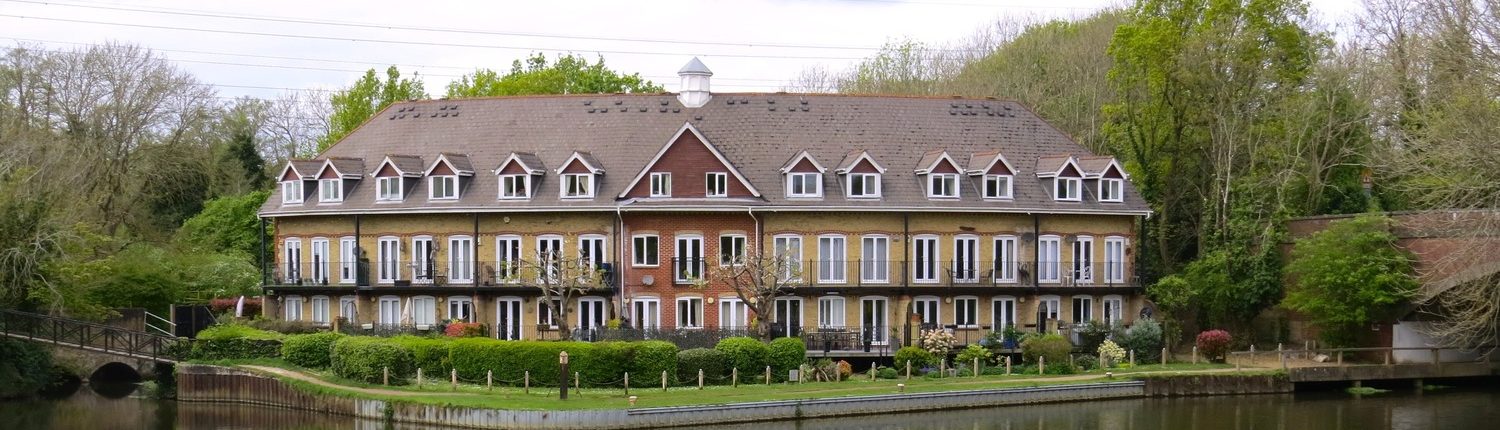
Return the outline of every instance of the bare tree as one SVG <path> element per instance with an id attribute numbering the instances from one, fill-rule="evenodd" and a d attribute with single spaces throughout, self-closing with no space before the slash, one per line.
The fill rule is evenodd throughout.
<path id="1" fill-rule="evenodd" d="M 749 256 L 732 257 L 734 261 L 710 269 L 706 277 L 693 284 L 695 288 L 702 289 L 712 285 L 722 285 L 730 287 L 740 301 L 747 304 L 756 315 L 754 328 L 756 336 L 766 340 L 771 337 L 772 318 L 776 298 L 791 293 L 801 282 L 802 270 L 800 262 L 789 257 L 792 253 L 782 252 L 764 253 L 754 250 Z"/>
<path id="2" fill-rule="evenodd" d="M 564 258 L 557 250 L 547 252 L 539 252 L 534 260 L 519 260 L 513 267 L 504 262 L 497 270 L 498 277 L 508 282 L 531 283 L 539 290 L 544 304 L 559 332 L 562 339 L 572 339 L 572 330 L 568 323 L 571 305 L 577 298 L 606 287 L 609 273 L 591 258 Z"/>

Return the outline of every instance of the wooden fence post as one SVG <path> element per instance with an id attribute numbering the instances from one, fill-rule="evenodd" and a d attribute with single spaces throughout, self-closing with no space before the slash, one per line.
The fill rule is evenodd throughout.
<path id="1" fill-rule="evenodd" d="M 526 370 L 524 374 L 524 380 L 523 393 L 529 394 L 529 380 L 530 382 L 529 374 L 529 370 Z"/>
<path id="2" fill-rule="evenodd" d="M 736 368 L 732 368 L 732 388 L 737 388 L 738 378 L 738 371 L 737 366 Z"/>
<path id="3" fill-rule="evenodd" d="M 1136 364 L 1135 354 L 1133 349 L 1129 350 L 1129 360 L 1132 367 L 1134 367 Z"/>
<path id="4" fill-rule="evenodd" d="M 1192 349 L 1192 364 L 1198 364 L 1198 350 L 1197 346 L 1193 346 Z"/>
<path id="5" fill-rule="evenodd" d="M 416 373 L 416 382 L 417 390 L 421 388 L 423 377 L 423 370 L 419 366 Z"/>
<path id="6" fill-rule="evenodd" d="M 389 385 L 389 368 L 387 367 L 383 367 L 383 378 L 382 376 L 383 385 Z"/>
<path id="7" fill-rule="evenodd" d="M 450 369 L 450 378 L 451 390 L 456 391 L 457 390 L 456 369 Z"/>
<path id="8" fill-rule="evenodd" d="M 1007 376 L 1011 375 L 1012 365 L 1012 361 L 1011 356 L 1007 355 L 1005 358 L 1006 374 Z"/>
<path id="9" fill-rule="evenodd" d="M 973 377 L 977 379 L 980 375 L 979 366 L 979 358 L 975 357 L 973 360 Z"/>
<path id="10" fill-rule="evenodd" d="M 877 367 L 876 365 L 873 361 L 871 365 L 870 374 L 871 380 L 872 382 L 876 380 L 877 372 Z"/>
<path id="11" fill-rule="evenodd" d="M 493 375 L 491 370 L 487 370 L 486 381 L 487 391 L 493 391 L 492 380 Z"/>
<path id="12" fill-rule="evenodd" d="M 698 369 L 698 390 L 702 390 L 704 386 L 704 373 L 702 369 Z"/>
<path id="13" fill-rule="evenodd" d="M 910 382 L 911 376 L 911 361 L 907 360 L 905 364 L 905 379 Z"/>
<path id="14" fill-rule="evenodd" d="M 661 376 L 661 384 L 663 392 L 667 391 L 668 387 L 667 375 L 667 371 L 662 371 Z"/>
<path id="15" fill-rule="evenodd" d="M 625 371 L 624 376 L 624 393 L 627 397 L 629 394 L 629 373 Z"/>
<path id="16" fill-rule="evenodd" d="M 1038 359 L 1039 371 L 1039 375 L 1044 375 L 1045 373 L 1045 356 L 1039 356 Z"/>
<path id="17" fill-rule="evenodd" d="M 575 371 L 574 380 L 575 389 L 574 392 L 581 395 L 581 385 L 580 381 L 581 377 L 580 372 Z"/>
<path id="18" fill-rule="evenodd" d="M 766 385 L 771 385 L 772 377 L 772 371 L 771 366 L 766 366 L 765 373 L 765 377 Z"/>
<path id="19" fill-rule="evenodd" d="M 1161 365 L 1165 366 L 1168 362 L 1168 349 L 1165 347 L 1163 347 L 1161 353 Z"/>

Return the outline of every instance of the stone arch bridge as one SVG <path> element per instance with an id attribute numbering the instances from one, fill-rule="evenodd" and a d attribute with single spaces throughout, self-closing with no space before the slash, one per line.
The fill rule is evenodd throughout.
<path id="1" fill-rule="evenodd" d="M 86 379 L 139 380 L 170 374 L 172 366 L 182 359 L 190 346 L 189 340 L 109 325 L 0 308 L 0 336 L 34 342 L 46 346 L 57 364 Z"/>

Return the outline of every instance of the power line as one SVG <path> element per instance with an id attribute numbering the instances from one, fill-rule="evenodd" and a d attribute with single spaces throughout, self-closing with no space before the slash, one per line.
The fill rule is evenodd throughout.
<path id="1" fill-rule="evenodd" d="M 577 50 L 546 47 L 528 47 L 520 46 L 410 41 L 398 40 L 357 38 L 230 30 L 112 22 L 75 19 L 7 14 L 0 14 L 1 17 L 87 24 L 168 30 L 273 37 L 337 41 L 377 43 L 420 46 L 440 46 L 470 48 L 499 49 L 534 51 L 589 52 L 630 55 L 685 56 L 700 55 L 714 57 L 801 60 L 862 60 L 866 57 L 842 57 L 752 54 L 700 54 L 676 52 L 663 52 L 620 50 Z"/>

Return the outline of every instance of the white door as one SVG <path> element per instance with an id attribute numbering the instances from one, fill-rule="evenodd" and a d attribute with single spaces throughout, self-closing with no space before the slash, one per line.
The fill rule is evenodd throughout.
<path id="1" fill-rule="evenodd" d="M 382 325 L 395 325 L 400 323 L 401 315 L 401 309 L 400 300 L 396 297 L 387 296 L 379 298 L 378 309 L 379 316 L 378 323 Z"/>
<path id="2" fill-rule="evenodd" d="M 603 264 L 607 262 L 607 258 L 605 242 L 605 238 L 601 236 L 586 236 L 579 239 L 579 256 L 582 262 L 588 267 L 592 269 L 598 269 Z"/>
<path id="3" fill-rule="evenodd" d="M 455 236 L 449 238 L 448 255 L 448 281 L 456 283 L 472 283 L 474 272 L 474 244 L 473 239 L 467 236 Z"/>
<path id="4" fill-rule="evenodd" d="M 1016 278 L 1016 238 L 1008 236 L 994 238 L 993 278 L 996 283 L 1008 283 L 1015 282 Z"/>
<path id="5" fill-rule="evenodd" d="M 519 298 L 501 298 L 496 300 L 496 338 L 503 340 L 522 340 L 522 300 Z"/>
<path id="6" fill-rule="evenodd" d="M 1002 331 L 1006 326 L 1015 326 L 1015 299 L 1006 297 L 1008 298 L 997 298 L 993 300 L 992 305 L 992 326 L 994 331 Z"/>
<path id="7" fill-rule="evenodd" d="M 656 330 L 660 328 L 660 300 L 653 298 L 637 298 L 632 301 L 633 314 L 633 322 L 637 328 L 644 330 Z"/>
<path id="8" fill-rule="evenodd" d="M 354 296 L 344 296 L 339 299 L 339 317 L 344 319 L 346 323 L 355 324 L 353 323 L 358 323 L 356 297 Z"/>
<path id="9" fill-rule="evenodd" d="M 1123 238 L 1114 237 L 1112 238 L 1106 238 L 1105 245 L 1106 258 L 1105 267 L 1105 272 L 1106 282 L 1113 283 L 1120 283 L 1124 282 L 1124 247 L 1125 243 Z"/>
<path id="10" fill-rule="evenodd" d="M 340 239 L 340 261 L 337 263 L 340 271 L 339 283 L 352 284 L 357 281 L 357 275 L 356 273 L 358 260 L 356 239 L 353 237 L 344 237 Z"/>
<path id="11" fill-rule="evenodd" d="M 1072 279 L 1075 283 L 1082 284 L 1089 284 L 1093 282 L 1093 238 L 1086 236 L 1080 236 L 1073 243 L 1072 249 L 1073 259 L 1071 270 L 1072 270 Z"/>
<path id="12" fill-rule="evenodd" d="M 544 269 L 542 275 L 549 279 L 556 280 L 562 269 L 562 262 L 563 254 L 561 237 L 545 236 L 538 239 L 537 244 L 538 261 Z"/>
<path id="13" fill-rule="evenodd" d="M 1054 236 L 1040 238 L 1038 242 L 1038 250 L 1041 261 L 1038 262 L 1038 281 L 1050 283 L 1059 281 L 1060 239 Z"/>
<path id="14" fill-rule="evenodd" d="M 434 271 L 436 264 L 435 258 L 436 254 L 433 244 L 433 240 L 429 237 L 416 237 L 412 241 L 411 264 L 413 268 L 413 283 L 431 283 L 433 280 Z"/>
<path id="15" fill-rule="evenodd" d="M 329 277 L 330 261 L 329 263 L 330 250 L 329 241 L 325 238 L 315 238 L 311 240 L 312 264 L 312 283 L 325 284 L 329 282 Z"/>
<path id="16" fill-rule="evenodd" d="M 930 327 L 939 325 L 939 300 L 935 297 L 920 297 L 913 300 L 914 312 L 919 316 L 919 320 L 922 325 L 927 326 L 926 329 L 933 329 Z"/>
<path id="17" fill-rule="evenodd" d="M 938 249 L 938 237 L 918 237 L 913 240 L 913 249 L 915 257 L 913 262 L 914 268 L 914 282 L 935 282 L 939 280 L 938 274 L 939 266 L 938 260 L 940 256 Z"/>
<path id="18" fill-rule="evenodd" d="M 496 283 L 502 283 L 520 282 L 518 276 L 522 264 L 521 241 L 519 237 L 510 236 L 497 238 L 497 260 L 495 271 Z"/>
<path id="19" fill-rule="evenodd" d="M 678 283 L 688 283 L 703 277 L 703 238 L 694 236 L 676 237 L 676 247 L 674 253 L 674 281 Z"/>
<path id="20" fill-rule="evenodd" d="M 778 236 L 773 239 L 773 247 L 777 259 L 781 262 L 783 269 L 783 280 L 789 280 L 798 279 L 801 277 L 802 249 L 802 238 L 799 236 Z"/>
<path id="21" fill-rule="evenodd" d="M 301 240 L 296 238 L 289 238 L 284 241 L 284 251 L 283 255 L 284 263 L 284 279 L 287 284 L 300 284 L 302 281 L 302 246 Z"/>
<path id="22" fill-rule="evenodd" d="M 823 283 L 846 283 L 846 272 L 847 266 L 845 238 L 840 236 L 827 236 L 819 237 L 818 244 L 819 255 L 818 266 L 818 282 Z"/>
<path id="23" fill-rule="evenodd" d="M 845 299 L 841 297 L 821 297 L 818 301 L 819 308 L 818 319 L 818 325 L 820 329 L 841 329 L 845 328 L 846 321 L 845 316 Z"/>
<path id="24" fill-rule="evenodd" d="M 399 268 L 400 254 L 400 243 L 398 239 L 393 237 L 383 237 L 378 240 L 378 278 L 381 283 L 390 283 L 399 278 L 400 274 Z"/>
<path id="25" fill-rule="evenodd" d="M 864 298 L 861 304 L 861 340 L 867 339 L 873 344 L 884 345 L 887 341 L 889 327 L 887 322 L 888 304 L 886 298 Z"/>
<path id="26" fill-rule="evenodd" d="M 861 281 L 872 283 L 885 283 L 889 281 L 889 238 L 882 236 L 869 236 L 862 238 L 861 255 Z"/>
<path id="27" fill-rule="evenodd" d="M 953 282 L 964 283 L 972 283 L 978 281 L 977 248 L 977 238 L 973 237 L 957 237 L 955 240 L 955 250 L 954 259 L 952 264 L 953 272 Z"/>
<path id="28" fill-rule="evenodd" d="M 579 300 L 578 329 L 597 329 L 605 326 L 606 317 L 605 310 L 605 300 L 597 298 L 583 298 Z"/>
<path id="29" fill-rule="evenodd" d="M 749 321 L 748 314 L 748 306 L 742 301 L 736 298 L 724 298 L 719 301 L 719 329 L 738 330 L 747 329 Z"/>
<path id="30" fill-rule="evenodd" d="M 783 337 L 796 337 L 800 336 L 801 321 L 802 315 L 802 299 L 794 297 L 783 297 L 776 299 L 773 335 Z"/>

